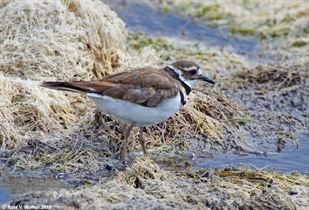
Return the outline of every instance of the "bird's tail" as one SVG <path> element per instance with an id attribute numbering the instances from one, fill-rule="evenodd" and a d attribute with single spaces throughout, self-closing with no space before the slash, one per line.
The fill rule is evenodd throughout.
<path id="1" fill-rule="evenodd" d="M 41 87 L 45 87 L 46 88 L 58 90 L 65 91 L 77 92 L 81 93 L 85 93 L 90 92 L 87 89 L 80 87 L 76 85 L 74 85 L 74 82 L 44 82 L 40 84 Z"/>

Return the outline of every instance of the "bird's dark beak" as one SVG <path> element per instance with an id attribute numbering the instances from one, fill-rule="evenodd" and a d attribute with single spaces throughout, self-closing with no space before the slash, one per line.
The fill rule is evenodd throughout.
<path id="1" fill-rule="evenodd" d="M 201 74 L 199 76 L 198 74 L 198 79 L 211 83 L 214 84 L 216 83 L 207 77 Z"/>

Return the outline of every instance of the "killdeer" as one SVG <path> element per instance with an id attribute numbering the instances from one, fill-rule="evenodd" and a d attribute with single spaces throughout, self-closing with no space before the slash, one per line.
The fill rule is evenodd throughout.
<path id="1" fill-rule="evenodd" d="M 107 76 L 100 80 L 92 81 L 51 82 L 44 82 L 40 85 L 43 87 L 59 90 L 85 93 L 93 100 L 100 110 L 111 115 L 120 122 L 130 125 L 126 130 L 124 134 L 124 143 L 121 158 L 124 162 L 126 156 L 127 140 L 131 130 L 135 125 L 140 127 L 139 141 L 142 147 L 143 153 L 147 156 L 143 135 L 143 127 L 153 125 L 162 122 L 171 116 L 185 105 L 188 96 L 191 91 L 194 84 L 199 80 L 205 81 L 214 84 L 214 82 L 202 74 L 199 66 L 194 62 L 186 60 L 180 60 L 169 65 L 162 69 L 152 68 L 142 68 L 130 70 Z"/>

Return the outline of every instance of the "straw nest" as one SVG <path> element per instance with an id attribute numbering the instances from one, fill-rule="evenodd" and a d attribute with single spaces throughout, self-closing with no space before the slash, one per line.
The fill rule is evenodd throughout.
<path id="1" fill-rule="evenodd" d="M 92 80 L 99 79 L 107 75 L 130 68 L 145 66 L 155 66 L 160 62 L 159 54 L 150 48 L 145 48 L 140 54 L 132 55 L 127 54 L 125 49 L 127 36 L 125 25 L 116 14 L 100 1 L 62 0 L 48 0 L 42 1 L 30 0 L 28 1 L 5 1 L 0 4 L 0 28 L 1 42 L 0 77 L 1 91 L 0 116 L 1 122 L 0 139 L 2 155 L 9 158 L 9 163 L 14 163 L 24 169 L 41 167 L 41 164 L 65 163 L 72 166 L 86 166 L 94 159 L 97 164 L 92 169 L 100 167 L 98 162 L 104 162 L 106 157 L 114 157 L 118 155 L 122 140 L 123 126 L 107 115 L 96 111 L 94 103 L 84 95 L 49 90 L 38 87 L 39 81 L 60 80 Z M 201 88 L 190 96 L 189 102 L 185 108 L 163 123 L 144 130 L 148 148 L 164 145 L 170 143 L 167 151 L 175 151 L 176 147 L 180 149 L 188 147 L 185 142 L 199 135 L 201 140 L 209 138 L 221 144 L 222 126 L 219 121 L 223 113 L 220 109 L 220 105 L 215 105 L 217 101 L 207 89 Z M 130 150 L 138 149 L 138 137 L 133 133 L 133 140 L 130 144 Z M 234 109 L 226 108 L 227 116 L 233 115 Z"/>

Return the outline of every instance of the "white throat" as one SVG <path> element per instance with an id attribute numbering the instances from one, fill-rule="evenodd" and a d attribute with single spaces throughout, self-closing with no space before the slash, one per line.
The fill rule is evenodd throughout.
<path id="1" fill-rule="evenodd" d="M 185 83 L 192 89 L 195 84 L 197 81 L 198 80 L 188 80 L 184 79 L 181 75 L 180 78 L 184 83 Z"/>

